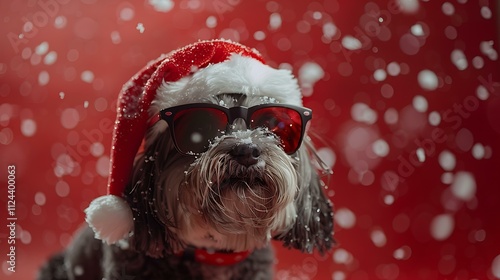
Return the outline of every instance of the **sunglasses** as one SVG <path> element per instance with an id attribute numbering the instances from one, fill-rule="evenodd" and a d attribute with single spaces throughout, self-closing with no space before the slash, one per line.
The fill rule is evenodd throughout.
<path id="1" fill-rule="evenodd" d="M 248 129 L 263 128 L 277 136 L 284 151 L 288 154 L 292 154 L 296 152 L 300 146 L 303 138 L 307 122 L 312 118 L 312 112 L 310 109 L 291 105 L 273 104 L 266 104 L 249 107 L 234 107 L 228 108 L 213 104 L 198 103 L 196 104 L 188 104 L 167 108 L 160 111 L 159 117 L 167 122 L 176 148 L 181 153 L 187 155 L 199 154 L 207 151 L 212 141 L 217 138 L 234 129 L 233 124 L 236 119 L 241 119 L 245 122 Z"/>

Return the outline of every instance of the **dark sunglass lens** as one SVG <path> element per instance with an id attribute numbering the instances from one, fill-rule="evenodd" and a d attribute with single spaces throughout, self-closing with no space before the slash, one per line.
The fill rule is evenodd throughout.
<path id="1" fill-rule="evenodd" d="M 288 154 L 295 152 L 300 144 L 299 142 L 302 135 L 302 120 L 299 112 L 289 108 L 281 107 L 269 107 L 256 110 L 251 117 L 251 127 L 263 127 L 274 133 L 279 138 L 284 151 Z"/>
<path id="2" fill-rule="evenodd" d="M 225 113 L 215 108 L 190 108 L 177 113 L 174 118 L 174 135 L 177 146 L 184 154 L 194 154 L 201 153 L 207 150 L 212 140 L 224 133 L 228 121 Z"/>

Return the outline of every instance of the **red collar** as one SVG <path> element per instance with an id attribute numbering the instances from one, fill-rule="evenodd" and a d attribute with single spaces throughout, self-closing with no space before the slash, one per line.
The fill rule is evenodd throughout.
<path id="1" fill-rule="evenodd" d="M 250 255 L 251 251 L 233 252 L 215 251 L 211 251 L 204 249 L 189 247 L 184 250 L 176 254 L 186 260 L 193 260 L 204 264 L 220 266 L 228 266 L 236 264 L 246 259 Z"/>

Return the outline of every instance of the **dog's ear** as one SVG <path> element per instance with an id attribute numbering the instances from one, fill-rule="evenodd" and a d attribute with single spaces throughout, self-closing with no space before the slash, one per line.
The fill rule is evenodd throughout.
<path id="1" fill-rule="evenodd" d="M 303 252 L 312 253 L 315 247 L 322 255 L 331 248 L 335 243 L 333 236 L 333 207 L 331 201 L 326 197 L 323 189 L 325 185 L 320 179 L 317 169 L 313 165 L 310 159 L 310 152 L 315 153 L 313 146 L 308 140 L 304 140 L 303 147 L 301 147 L 298 153 L 299 160 L 298 164 L 299 186 L 298 194 L 295 203 L 297 214 L 297 218 L 291 228 L 275 237 L 275 239 L 282 241 L 285 247 L 297 249 Z"/>
<path id="2" fill-rule="evenodd" d="M 127 200 L 132 209 L 134 220 L 134 228 L 133 233 L 129 239 L 129 246 L 134 250 L 138 251 L 155 258 L 172 253 L 172 244 L 177 240 L 175 236 L 169 229 L 173 226 L 168 214 L 168 208 L 164 195 L 162 180 L 162 171 L 172 150 L 170 137 L 168 133 L 161 133 L 147 138 L 155 138 L 151 143 L 146 142 L 144 152 L 138 155 L 135 162 L 132 179 L 127 187 L 126 194 Z"/>

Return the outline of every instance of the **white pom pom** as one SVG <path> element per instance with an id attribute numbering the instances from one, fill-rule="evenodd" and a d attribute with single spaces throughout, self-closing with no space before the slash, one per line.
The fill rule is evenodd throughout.
<path id="1" fill-rule="evenodd" d="M 87 209 L 85 209 L 86 217 L 86 221 L 94 231 L 96 239 L 100 239 L 109 244 L 113 244 L 126 237 L 133 230 L 133 218 L 131 209 L 125 200 L 115 195 L 107 195 L 96 198 L 92 201 Z"/>

